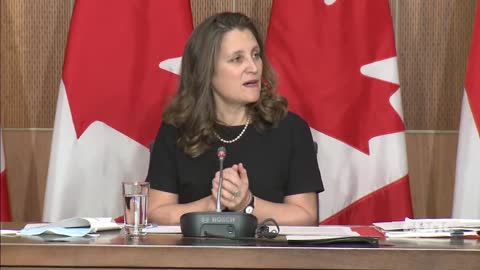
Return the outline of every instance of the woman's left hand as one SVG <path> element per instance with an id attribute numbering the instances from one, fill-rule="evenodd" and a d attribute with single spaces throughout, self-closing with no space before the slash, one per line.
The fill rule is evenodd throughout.
<path id="1" fill-rule="evenodd" d="M 249 190 L 249 185 L 247 172 L 242 163 L 223 170 L 223 179 L 221 197 L 221 204 L 229 209 L 233 211 L 241 211 L 245 208 L 248 203 L 246 200 L 248 200 L 250 191 Z M 220 172 L 217 172 L 212 182 L 212 194 L 216 201 L 217 197 L 217 192 L 219 184 L 219 178 Z"/>

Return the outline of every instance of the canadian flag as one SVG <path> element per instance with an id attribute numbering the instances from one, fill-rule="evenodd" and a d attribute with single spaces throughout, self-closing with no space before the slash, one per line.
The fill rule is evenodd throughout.
<path id="1" fill-rule="evenodd" d="M 149 145 L 154 139 L 160 125 L 162 109 L 176 91 L 182 51 L 193 28 L 190 1 L 122 0 L 105 0 L 99 1 L 77 0 L 72 16 L 57 106 L 43 215 L 44 221 L 54 221 L 74 216 L 114 217 L 121 215 L 121 181 L 143 181 L 146 177 L 149 158 Z"/>
<path id="2" fill-rule="evenodd" d="M 466 74 L 464 94 L 462 107 L 457 156 L 456 175 L 453 210 L 453 217 L 458 218 L 471 218 L 480 219 L 480 118 L 480 5 L 477 4 L 476 13 L 470 50 Z"/>
<path id="3" fill-rule="evenodd" d="M 0 222 L 6 222 L 11 221 L 11 213 L 10 208 L 8 188 L 6 175 L 5 158 L 3 140 L 3 133 L 0 128 Z"/>
<path id="4" fill-rule="evenodd" d="M 392 22 L 388 0 L 373 1 L 369 0 L 305 0 L 301 1 L 274 1 L 268 30 L 266 51 L 279 78 L 279 92 L 288 98 L 290 109 L 303 117 L 310 125 L 312 134 L 318 145 L 318 161 L 325 189 L 319 196 L 319 215 L 321 224 L 368 224 L 381 221 L 401 220 L 412 215 L 405 143 L 405 134 Z"/>

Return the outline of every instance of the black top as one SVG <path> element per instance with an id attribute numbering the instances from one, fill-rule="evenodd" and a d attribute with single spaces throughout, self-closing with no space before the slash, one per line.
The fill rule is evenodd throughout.
<path id="1" fill-rule="evenodd" d="M 218 147 L 223 145 L 226 149 L 227 154 L 223 164 L 225 169 L 235 164 L 243 163 L 247 171 L 250 189 L 254 195 L 265 200 L 279 203 L 283 202 L 284 196 L 310 192 L 320 192 L 324 190 L 318 166 L 314 145 L 309 127 L 306 122 L 297 115 L 289 112 L 286 118 L 281 121 L 277 127 L 261 134 L 253 126 L 249 126 L 241 138 L 232 144 L 216 143 L 212 148 L 196 158 L 189 157 L 176 146 L 179 131 L 173 126 L 162 122 L 152 152 L 147 179 L 151 184 L 151 188 L 172 193 L 179 194 L 179 203 L 189 203 L 205 197 L 211 194 L 211 183 L 215 174 L 219 169 L 219 164 L 216 152 Z M 221 126 L 217 132 L 223 139 L 230 140 L 236 137 L 240 133 L 244 126 Z"/>

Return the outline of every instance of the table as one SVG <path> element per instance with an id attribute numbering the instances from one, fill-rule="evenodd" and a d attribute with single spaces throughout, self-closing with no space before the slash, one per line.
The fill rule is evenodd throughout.
<path id="1" fill-rule="evenodd" d="M 283 239 L 272 242 L 213 241 L 209 240 L 187 239 L 177 234 L 150 234 L 137 240 L 126 237 L 123 231 L 101 232 L 99 237 L 89 239 L 84 238 L 69 242 L 47 241 L 40 238 L 13 237 L 1 236 L 1 269 L 45 269 L 55 267 L 59 269 L 82 269 L 103 268 L 118 269 L 147 268 L 187 268 L 284 269 L 464 269 L 480 269 L 480 239 L 433 239 L 381 240 L 380 248 L 344 247 L 311 247 L 290 245 Z M 0 223 L 2 229 L 20 229 L 25 224 L 13 223 Z"/>

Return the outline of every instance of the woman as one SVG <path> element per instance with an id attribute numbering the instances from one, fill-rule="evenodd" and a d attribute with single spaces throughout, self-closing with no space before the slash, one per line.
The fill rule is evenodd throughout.
<path id="1" fill-rule="evenodd" d="M 323 191 L 323 187 L 314 150 L 312 137 L 308 125 L 298 116 L 287 111 L 287 101 L 274 92 L 275 82 L 273 71 L 265 58 L 264 49 L 259 33 L 250 19 L 243 14 L 226 12 L 208 18 L 195 28 L 186 45 L 182 59 L 181 76 L 177 94 L 163 113 L 163 120 L 154 145 L 147 179 L 151 185 L 148 215 L 151 222 L 161 224 L 178 224 L 182 214 L 197 211 L 215 211 L 217 191 L 219 183 L 217 148 L 223 146 L 228 150 L 224 163 L 221 199 L 222 209 L 226 211 L 243 211 L 255 215 L 259 221 L 273 217 L 280 225 L 318 225 L 317 193 Z"/>

